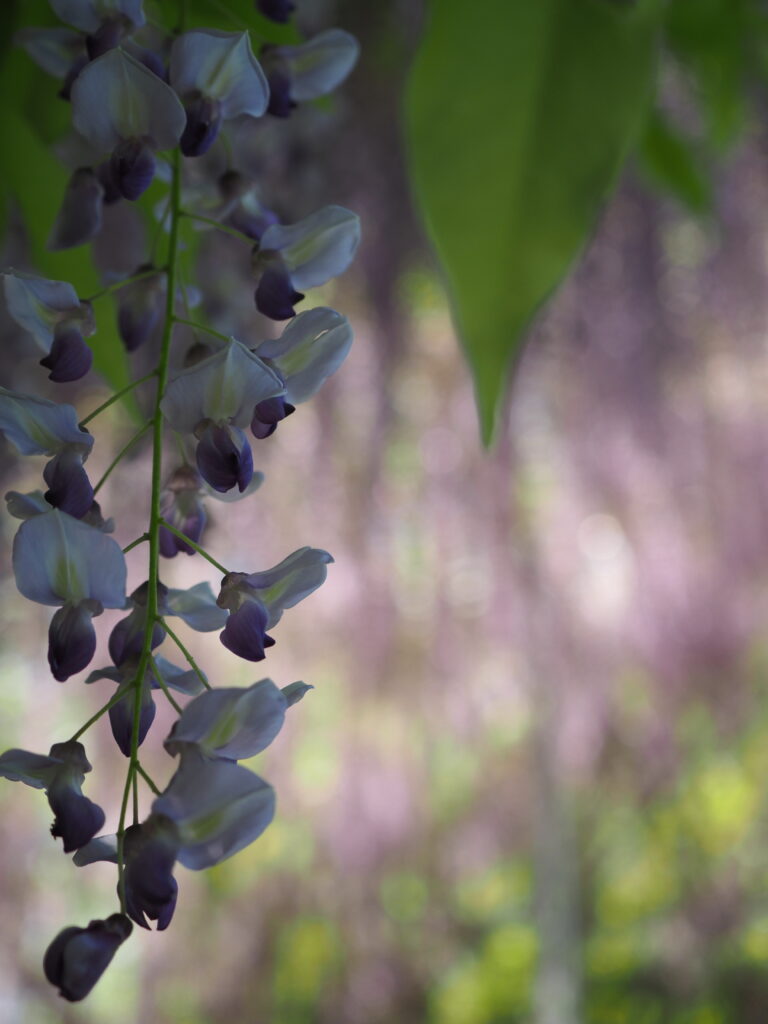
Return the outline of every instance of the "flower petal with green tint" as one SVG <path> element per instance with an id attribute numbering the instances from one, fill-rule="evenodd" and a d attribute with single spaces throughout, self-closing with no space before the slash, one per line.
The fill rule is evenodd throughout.
<path id="1" fill-rule="evenodd" d="M 292 404 L 298 404 L 308 399 L 317 392 L 324 380 L 336 371 L 348 354 L 353 338 L 353 334 L 347 318 L 329 308 L 319 307 L 299 314 L 290 322 L 279 338 L 267 341 L 257 347 L 256 353 L 277 367 L 286 382 L 285 399 Z"/>
<path id="2" fill-rule="evenodd" d="M 231 856 L 255 840 L 271 822 L 275 808 L 275 794 L 271 786 L 255 774 L 230 761 L 209 759 L 188 745 L 182 753 L 180 766 L 166 790 L 152 804 L 152 813 L 165 815 L 177 824 L 181 841 L 178 856 L 179 863 L 193 870 L 204 870 Z"/>
<path id="3" fill-rule="evenodd" d="M 360 50 L 357 40 L 348 32 L 338 29 L 330 29 L 297 46 L 278 46 L 272 51 L 277 54 L 288 68 L 290 80 L 290 93 L 293 100 L 300 102 L 311 100 L 328 94 L 341 84 L 355 66 Z"/>
<path id="4" fill-rule="evenodd" d="M 180 617 L 189 626 L 196 631 L 207 632 L 218 630 L 225 626 L 226 614 L 217 604 L 209 582 L 202 582 L 187 589 L 169 589 L 163 603 L 163 613 Z"/>
<path id="5" fill-rule="evenodd" d="M 266 78 L 252 51 L 248 32 L 233 33 L 213 30 L 193 30 L 177 38 L 173 45 L 170 60 L 170 81 L 177 94 L 183 99 L 195 92 L 219 101 L 223 118 L 228 119 L 245 114 L 256 117 L 263 115 L 268 104 L 269 90 Z"/>
<path id="6" fill-rule="evenodd" d="M 170 149 L 176 145 L 187 123 L 184 108 L 171 88 L 151 71 L 121 49 L 113 49 L 88 64 L 79 75 L 72 88 L 73 126 L 100 152 L 111 152 L 123 140 L 145 140 L 157 150 Z"/>
<path id="7" fill-rule="evenodd" d="M 9 314 L 17 324 L 32 334 L 46 353 L 53 344 L 55 326 L 69 315 L 77 318 L 81 313 L 80 301 L 72 285 L 68 282 L 47 280 L 33 275 L 10 270 L 2 274 L 4 291 Z"/>
<path id="8" fill-rule="evenodd" d="M 93 438 L 91 434 L 79 427 L 77 413 L 74 407 L 65 403 L 59 403 L 13 391 L 0 386 L 0 430 L 22 455 L 55 455 L 66 449 L 73 449 L 84 456 L 89 453 L 93 445 Z"/>
<path id="9" fill-rule="evenodd" d="M 17 588 L 24 597 L 42 604 L 55 606 L 89 600 L 99 602 L 103 607 L 120 608 L 125 605 L 126 566 L 122 551 L 115 541 L 96 528 L 55 509 L 23 522 L 14 538 L 13 551 L 13 565 Z"/>
<path id="10" fill-rule="evenodd" d="M 261 239 L 261 252 L 279 251 L 290 272 L 291 282 L 296 289 L 301 290 L 321 285 L 344 272 L 351 263 L 360 240 L 360 222 L 357 215 L 340 206 L 328 205 L 292 225 L 275 224 L 267 228 Z"/>
<path id="11" fill-rule="evenodd" d="M 247 426 L 252 416 L 254 406 L 262 400 L 284 393 L 284 385 L 277 374 L 236 339 L 230 338 L 228 343 L 212 355 L 179 374 L 169 385 L 161 404 L 163 414 L 173 428 L 184 433 L 192 432 L 204 420 L 232 424 L 241 428 Z"/>

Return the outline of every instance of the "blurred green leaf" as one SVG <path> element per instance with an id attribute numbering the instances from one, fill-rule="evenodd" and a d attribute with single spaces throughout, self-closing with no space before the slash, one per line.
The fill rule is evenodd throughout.
<path id="1" fill-rule="evenodd" d="M 671 48 L 694 75 L 711 143 L 722 150 L 732 143 L 742 127 L 746 116 L 746 76 L 749 66 L 748 53 L 751 49 L 758 5 L 756 0 L 675 0 L 668 6 L 667 35 Z"/>
<path id="2" fill-rule="evenodd" d="M 712 205 L 711 183 L 690 140 L 674 129 L 660 111 L 655 110 L 650 113 L 639 147 L 639 154 L 642 167 L 650 179 L 681 201 L 693 212 L 699 214 L 710 212 Z"/>
<path id="3" fill-rule="evenodd" d="M 461 0 L 435 0 L 406 94 L 406 122 L 414 193 L 449 284 L 455 318 L 472 371 L 484 442 L 490 442 L 512 364 L 520 352 L 525 331 L 534 313 L 562 278 L 587 235 L 642 124 L 652 92 L 660 15 L 658 0 L 643 0 L 631 6 L 611 0 L 540 0 L 512 3 L 507 0 L 488 0 L 478 18 L 467 19 L 467 5 Z"/>

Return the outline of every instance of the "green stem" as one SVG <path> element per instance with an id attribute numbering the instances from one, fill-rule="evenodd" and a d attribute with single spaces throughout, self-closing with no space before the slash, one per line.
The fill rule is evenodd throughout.
<path id="1" fill-rule="evenodd" d="M 146 532 L 122 549 L 123 554 L 125 554 L 140 544 L 143 543 L 149 539 L 149 536 Z"/>
<path id="2" fill-rule="evenodd" d="M 161 792 L 159 788 L 144 769 L 140 762 L 136 762 L 136 770 L 142 777 L 155 795 L 160 795 Z"/>
<path id="3" fill-rule="evenodd" d="M 113 460 L 93 489 L 94 496 L 97 494 L 115 468 L 123 458 L 145 435 L 151 426 L 151 423 L 146 423 L 141 429 L 123 448 Z"/>
<path id="4" fill-rule="evenodd" d="M 139 811 L 138 788 L 137 772 L 134 771 L 132 783 L 133 799 L 133 825 L 139 825 Z"/>
<path id="5" fill-rule="evenodd" d="M 173 319 L 175 323 L 187 326 L 201 332 L 206 333 L 225 342 L 230 342 L 230 337 L 209 327 L 194 321 L 174 316 Z"/>
<path id="6" fill-rule="evenodd" d="M 76 741 L 98 720 L 126 695 L 123 691 L 118 690 L 109 701 L 98 710 L 73 736 L 70 742 Z"/>
<path id="7" fill-rule="evenodd" d="M 165 268 L 158 268 L 152 267 L 152 268 L 139 272 L 105 287 L 84 301 L 92 302 L 122 289 L 133 283 L 154 275 L 165 272 Z"/>
<path id="8" fill-rule="evenodd" d="M 154 627 L 158 616 L 159 548 L 159 534 L 161 522 L 160 503 L 162 484 L 163 419 L 160 406 L 168 382 L 170 348 L 174 319 L 174 307 L 178 269 L 178 249 L 180 216 L 181 168 L 180 152 L 178 148 L 173 151 L 170 196 L 171 216 L 168 248 L 165 320 L 156 374 L 158 382 L 151 425 L 153 433 L 150 518 L 148 531 L 149 555 L 149 567 L 145 626 L 142 648 L 133 682 L 134 696 L 130 762 L 118 826 L 118 888 L 122 907 L 125 908 L 124 876 L 124 842 L 126 813 L 131 780 L 137 769 L 138 759 L 139 733 L 144 683 L 151 656 Z M 182 0 L 179 19 L 184 22 L 185 6 Z"/>
<path id="9" fill-rule="evenodd" d="M 193 670 L 197 675 L 205 688 L 210 690 L 212 688 L 205 675 L 199 667 L 190 653 L 179 637 L 163 618 L 159 617 L 157 621 L 165 630 L 168 635 L 174 642 Z"/>
<path id="10" fill-rule="evenodd" d="M 238 239 L 246 243 L 253 249 L 258 243 L 252 238 L 240 231 L 222 223 L 220 221 L 184 210 L 181 214 L 186 218 L 206 224 L 215 228 L 220 231 Z"/>
<path id="11" fill-rule="evenodd" d="M 157 375 L 157 370 L 154 370 L 144 376 L 132 382 L 113 394 L 110 398 L 100 405 L 80 422 L 80 427 L 84 427 L 88 423 L 113 404 L 142 384 L 148 381 Z"/>
<path id="12" fill-rule="evenodd" d="M 155 678 L 169 702 L 179 716 L 183 710 L 173 697 L 165 680 L 163 677 L 154 657 L 151 657 L 151 663 Z"/>
<path id="13" fill-rule="evenodd" d="M 164 519 L 160 519 L 160 525 L 161 525 L 190 546 L 216 568 L 224 575 L 229 575 L 229 570 L 224 567 L 202 548 L 182 532 L 177 529 Z"/>

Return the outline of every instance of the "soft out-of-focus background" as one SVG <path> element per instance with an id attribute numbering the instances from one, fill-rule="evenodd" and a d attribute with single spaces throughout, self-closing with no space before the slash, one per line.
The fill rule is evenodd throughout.
<path id="1" fill-rule="evenodd" d="M 366 58 L 334 105 L 267 129 L 253 143 L 268 194 L 294 219 L 324 202 L 342 202 L 362 214 L 366 243 L 345 279 L 312 296 L 349 314 L 357 336 L 347 363 L 318 396 L 255 448 L 264 488 L 237 506 L 211 502 L 207 547 L 231 569 L 265 569 L 303 543 L 328 548 L 336 558 L 325 587 L 283 618 L 263 669 L 240 662 L 210 637 L 182 633 L 215 684 L 245 685 L 268 673 L 280 686 L 300 677 L 314 685 L 271 748 L 251 765 L 278 789 L 278 817 L 259 842 L 209 873 L 178 872 L 181 892 L 175 919 L 166 934 L 134 934 L 87 1002 L 72 1009 L 56 998 L 40 974 L 40 953 L 60 926 L 111 912 L 115 869 L 101 864 L 77 871 L 48 837 L 49 813 L 42 795 L 7 782 L 0 789 L 0 1018 L 7 1021 L 184 1024 L 573 1024 L 757 1024 L 768 1019 L 768 715 L 766 621 L 768 614 L 768 147 L 758 117 L 715 171 L 712 214 L 695 217 L 630 166 L 579 266 L 536 328 L 521 366 L 496 450 L 481 451 L 469 378 L 453 334 L 442 289 L 409 205 L 398 119 L 400 87 L 420 26 L 413 4 L 314 7 L 308 26 L 337 22 L 361 36 Z M 21 600 L 7 574 L 1 588 L 0 746 L 41 750 L 68 735 L 111 694 L 110 684 L 53 683 L 44 660 L 48 611 Z M 205 234 L 198 263 L 220 300 L 203 311 L 222 329 L 260 338 L 239 243 Z M 102 496 L 124 545 L 141 533 L 149 485 L 146 450 L 118 468 Z M 103 721 L 88 734 L 89 795 L 109 808 L 108 829 L 116 820 L 123 762 Z M 25 339 L 4 325 L 2 370 L 19 390 L 40 389 L 40 371 Z M 95 423 L 94 478 L 134 429 L 125 411 L 115 408 Z M 132 269 L 133 226 L 118 208 L 100 256 L 106 270 Z M 3 488 L 36 488 L 40 466 L 3 448 Z M 164 582 L 181 586 L 216 577 L 200 559 L 181 556 L 163 566 Z M 157 779 L 170 776 L 170 761 L 157 747 L 170 720 L 161 706 L 142 758 Z M 105 397 L 97 382 L 57 389 L 87 411 Z M 24 233 L 17 222 L 7 256 L 24 265 Z M 96 665 L 107 662 L 105 635 L 117 614 L 105 613 Z M 130 554 L 131 585 L 143 581 L 142 550 Z M 16 522 L 2 518 L 5 566 Z"/>

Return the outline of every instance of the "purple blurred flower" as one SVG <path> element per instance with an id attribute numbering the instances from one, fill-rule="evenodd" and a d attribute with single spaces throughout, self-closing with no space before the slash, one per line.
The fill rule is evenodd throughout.
<path id="1" fill-rule="evenodd" d="M 202 482 L 198 473 L 190 466 L 185 464 L 179 467 L 172 473 L 161 494 L 160 505 L 162 518 L 170 523 L 196 543 L 200 541 L 206 522 L 206 513 L 200 497 Z M 160 551 L 163 556 L 171 558 L 180 552 L 193 555 L 195 550 L 163 526 L 160 530 Z"/>
<path id="2" fill-rule="evenodd" d="M 73 172 L 68 183 L 63 200 L 47 244 L 48 249 L 55 251 L 75 247 L 90 241 L 100 232 L 102 225 L 102 213 L 105 190 L 95 171 L 89 167 L 81 167 Z"/>
<path id="3" fill-rule="evenodd" d="M 297 103 L 311 100 L 327 95 L 343 82 L 355 66 L 359 55 L 359 44 L 353 36 L 341 29 L 328 29 L 304 43 L 293 46 L 276 46 L 269 43 L 261 48 L 260 57 L 269 82 L 270 94 L 268 112 L 274 116 L 287 117 Z"/>

